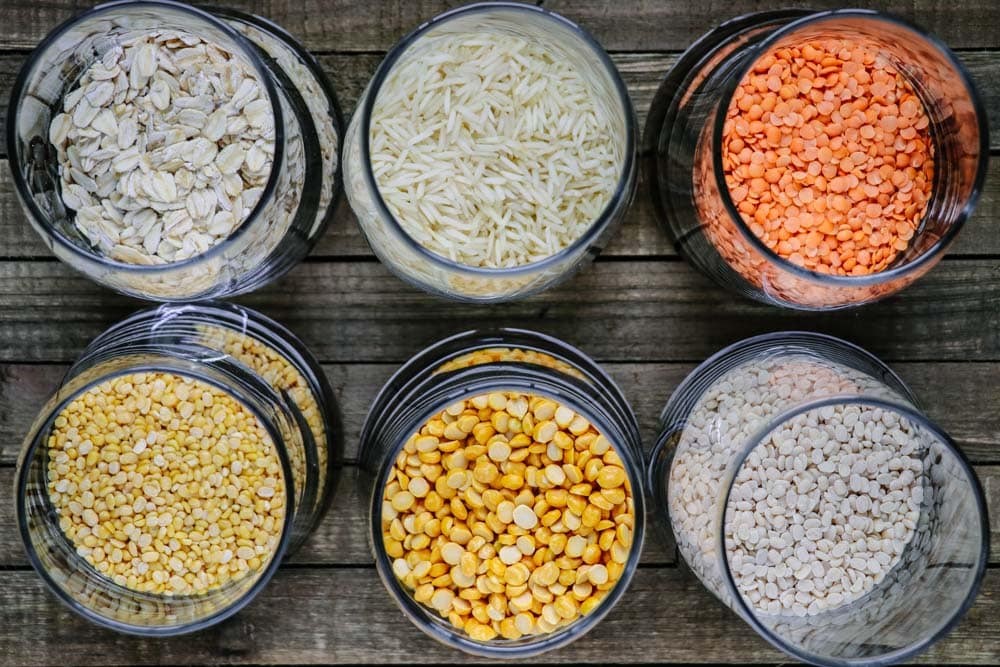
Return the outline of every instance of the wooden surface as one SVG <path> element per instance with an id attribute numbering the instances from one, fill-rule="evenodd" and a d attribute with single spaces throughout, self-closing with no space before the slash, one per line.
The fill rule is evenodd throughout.
<path id="1" fill-rule="evenodd" d="M 637 410 L 647 442 L 653 437 L 657 413 L 674 387 L 697 362 L 724 345 L 754 333 L 792 328 L 824 331 L 860 343 L 889 361 L 973 460 L 990 499 L 993 557 L 980 597 L 958 628 L 917 661 L 929 664 L 1000 664 L 1000 302 L 1000 161 L 994 160 L 979 207 L 949 256 L 928 276 L 898 297 L 855 311 L 826 315 L 796 315 L 744 301 L 720 290 L 679 260 L 654 222 L 645 189 L 603 257 L 567 285 L 522 303 L 472 308 L 437 300 L 403 285 L 378 264 L 367 249 L 346 206 L 310 258 L 279 283 L 239 300 L 280 320 L 296 331 L 323 361 L 344 413 L 348 458 L 356 455 L 358 430 L 371 397 L 400 362 L 439 337 L 477 325 L 521 325 L 563 337 L 604 362 Z M 84 623 L 58 603 L 27 564 L 14 526 L 12 501 L 0 501 L 0 665 L 243 664 L 470 662 L 466 656 L 440 647 L 419 633 L 392 604 L 373 571 L 353 470 L 349 466 L 330 511 L 313 537 L 248 608 L 214 629 L 179 639 L 147 640 L 115 635 Z M 101 290 L 50 257 L 22 216 L 5 160 L 0 169 L 0 488 L 10 489 L 18 446 L 42 401 L 54 390 L 66 366 L 93 336 L 142 304 Z M 670 537 L 653 522 L 640 569 L 622 603 L 588 637 L 541 659 L 552 663 L 775 662 L 785 659 L 712 598 L 677 560 Z M 686 44 L 724 18 L 771 6 L 758 0 L 544 0 L 544 5 L 582 23 L 611 51 L 628 84 L 641 121 L 659 80 Z M 319 55 L 347 114 L 386 49 L 417 23 L 454 4 L 437 0 L 242 0 L 231 4 L 278 21 Z M 992 0 L 884 0 L 866 4 L 897 13 L 936 33 L 957 50 L 978 83 L 994 128 L 1000 128 L 1000 5 Z M 0 0 L 0 99 L 4 100 L 28 49 L 57 24 L 90 3 L 75 0 Z M 812 0 L 804 5 L 821 8 L 838 6 L 833 0 Z"/>

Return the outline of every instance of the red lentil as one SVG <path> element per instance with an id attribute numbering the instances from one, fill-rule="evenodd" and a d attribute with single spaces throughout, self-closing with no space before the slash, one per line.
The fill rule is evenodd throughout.
<path id="1" fill-rule="evenodd" d="M 737 87 L 724 124 L 722 156 L 730 196 L 747 225 L 770 249 L 788 261 L 819 272 L 840 275 L 865 275 L 885 270 L 907 246 L 923 219 L 931 193 L 934 171 L 933 147 L 928 115 L 909 82 L 873 49 L 845 39 L 831 39 L 776 49 L 759 59 Z"/>

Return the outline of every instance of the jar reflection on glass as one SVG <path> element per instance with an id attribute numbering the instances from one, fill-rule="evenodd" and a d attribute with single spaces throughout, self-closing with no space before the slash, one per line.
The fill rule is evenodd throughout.
<path id="1" fill-rule="evenodd" d="M 556 14 L 538 7 L 514 3 L 497 2 L 471 5 L 442 14 L 426 22 L 397 44 L 385 58 L 360 99 L 345 138 L 344 161 L 345 190 L 360 227 L 375 254 L 398 277 L 420 288 L 446 298 L 476 302 L 498 302 L 526 297 L 565 280 L 600 252 L 630 205 L 636 185 L 635 134 L 634 114 L 628 93 L 611 59 L 584 29 Z M 482 268 L 457 263 L 422 246 L 408 234 L 390 212 L 375 180 L 370 153 L 372 115 L 381 91 L 392 72 L 422 56 L 422 46 L 430 39 L 459 33 L 494 34 L 499 39 L 510 36 L 545 45 L 559 60 L 571 63 L 595 93 L 594 101 L 624 146 L 620 177 L 605 209 L 578 238 L 557 253 L 539 261 L 510 268 Z"/>
<path id="2" fill-rule="evenodd" d="M 359 464 L 364 493 L 361 499 L 370 518 L 370 537 L 380 578 L 397 604 L 419 629 L 441 642 L 471 654 L 493 658 L 529 657 L 570 643 L 594 627 L 622 597 L 637 566 L 644 535 L 644 506 L 641 482 L 642 454 L 635 417 L 620 391 L 603 370 L 583 354 L 559 340 L 531 331 L 503 329 L 494 332 L 472 331 L 445 339 L 417 354 L 391 377 L 373 402 L 362 430 Z M 631 543 L 621 568 L 621 575 L 590 612 L 549 631 L 509 638 L 499 636 L 485 641 L 472 637 L 429 605 L 415 601 L 415 592 L 407 588 L 396 574 L 383 532 L 384 492 L 404 447 L 430 418 L 460 401 L 510 392 L 551 400 L 585 419 L 610 442 L 626 474 L 631 496 Z M 536 545 L 541 554 L 543 544 Z"/>
<path id="3" fill-rule="evenodd" d="M 232 615 L 252 599 L 270 579 L 283 557 L 300 547 L 320 519 L 339 477 L 342 443 L 332 393 L 313 357 L 287 330 L 254 311 L 226 304 L 202 304 L 185 306 L 167 306 L 134 314 L 93 341 L 67 373 L 59 389 L 42 409 L 26 439 L 16 474 L 17 521 L 30 561 L 58 598 L 89 620 L 118 631 L 143 635 L 171 635 L 199 630 Z M 68 516 L 55 508 L 51 494 L 68 485 L 53 485 L 53 433 L 64 426 L 68 405 L 100 405 L 100 394 L 119 383 L 159 376 L 168 383 L 162 401 L 171 413 L 157 413 L 158 432 L 176 428 L 194 438 L 183 403 L 171 398 L 170 381 L 209 387 L 253 416 L 266 434 L 265 445 L 279 461 L 285 497 L 283 525 L 264 528 L 275 531 L 276 544 L 257 567 L 251 557 L 250 569 L 185 593 L 150 592 L 101 573 L 63 528 Z M 155 443 L 167 456 L 180 455 L 203 485 L 217 473 L 220 492 L 239 494 L 235 483 L 259 455 L 250 452 L 239 470 L 223 463 L 236 442 L 228 430 L 228 446 L 221 436 L 211 452 L 176 453 L 177 444 Z M 178 513 L 171 526 L 206 531 L 202 545 L 214 535 L 227 539 L 234 532 L 240 547 L 249 547 L 241 504 L 225 527 L 214 523 L 214 509 L 201 518 L 195 516 L 208 500 L 186 509 L 195 522 L 209 521 L 202 529 L 189 527 Z M 124 536 L 111 532 L 107 555 L 112 564 L 122 562 L 111 553 L 119 540 L 121 549 L 151 546 L 134 535 Z M 185 559 L 169 563 L 173 572 L 193 576 L 216 566 L 215 561 L 200 563 Z M 95 434 L 92 447 L 94 459 L 79 470 L 86 474 L 101 468 L 105 446 L 113 447 L 114 437 L 99 442 Z M 160 466 L 146 472 L 151 477 L 169 462 L 142 462 L 154 449 L 144 441 L 131 449 L 139 459 L 137 465 Z M 147 509 L 133 505 L 137 520 L 162 511 L 148 495 L 157 489 L 141 487 Z M 249 557 L 233 546 L 232 553 L 215 554 L 224 565 Z M 163 546 L 153 539 L 152 546 L 164 554 L 184 548 L 163 536 Z M 109 513 L 107 521 L 127 520 L 124 510 L 100 509 Z M 94 507 L 112 501 L 99 492 Z M 211 473 L 195 465 L 224 465 Z M 121 458 L 122 476 L 129 462 Z M 238 439 L 246 443 L 247 433 L 240 432 Z M 184 489 L 171 487 L 170 493 L 182 493 Z"/>
<path id="4" fill-rule="evenodd" d="M 822 310 L 861 305 L 899 291 L 934 267 L 958 233 L 977 201 L 985 176 L 989 150 L 985 111 L 967 72 L 950 51 L 935 38 L 893 17 L 862 10 L 841 10 L 812 14 L 794 9 L 747 15 L 724 23 L 692 45 L 664 80 L 651 106 L 643 143 L 643 161 L 658 216 L 683 256 L 722 286 L 765 303 L 799 309 Z M 907 246 L 886 269 L 866 275 L 837 275 L 803 267 L 778 255 L 755 235 L 738 211 L 727 186 L 723 158 L 723 128 L 734 93 L 747 72 L 761 56 L 781 47 L 832 38 L 845 40 L 876 52 L 911 84 L 930 117 L 936 172 L 930 203 L 919 227 Z"/>
<path id="5" fill-rule="evenodd" d="M 777 333 L 744 340 L 717 353 L 692 372 L 671 396 L 661 416 L 661 433 L 649 465 L 650 487 L 662 517 L 670 522 L 681 555 L 706 587 L 771 643 L 800 661 L 825 665 L 885 664 L 907 660 L 951 630 L 976 598 L 987 561 L 989 536 L 984 495 L 973 469 L 951 439 L 924 416 L 910 390 L 887 366 L 863 350 L 838 339 L 808 333 Z M 747 530 L 746 519 L 752 515 L 756 524 Z"/>
<path id="6" fill-rule="evenodd" d="M 44 39 L 29 58 L 14 84 L 8 115 L 8 153 L 16 191 L 30 223 L 57 257 L 100 284 L 132 296 L 159 301 L 176 301 L 232 295 L 254 290 L 287 272 L 308 253 L 331 218 L 339 186 L 337 155 L 342 122 L 333 92 L 316 62 L 287 33 L 258 17 L 229 10 L 214 14 L 167 0 L 141 0 L 110 3 L 93 8 L 59 26 Z M 64 203 L 56 148 L 49 142 L 51 119 L 62 111 L 65 98 L 76 86 L 82 74 L 104 54 L 127 41 L 156 31 L 174 31 L 206 39 L 246 62 L 260 84 L 259 96 L 267 100 L 273 124 L 274 153 L 270 173 L 259 199 L 244 221 L 227 237 L 200 254 L 178 261 L 149 265 L 121 262 L 96 249 L 75 223 L 75 212 Z"/>

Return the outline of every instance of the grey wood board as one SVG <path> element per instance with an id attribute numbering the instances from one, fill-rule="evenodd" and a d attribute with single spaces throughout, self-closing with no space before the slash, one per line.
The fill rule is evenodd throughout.
<path id="1" fill-rule="evenodd" d="M 937 362 L 925 363 L 900 362 L 892 366 L 915 392 L 930 416 L 952 436 L 974 463 L 1000 463 L 1000 395 L 989 389 L 1000 373 L 1000 363 Z M 15 461 L 23 439 L 41 407 L 57 387 L 66 369 L 62 364 L 10 364 L 0 364 L 0 465 L 12 465 Z M 692 363 L 616 363 L 604 365 L 622 389 L 638 417 L 644 442 L 648 448 L 658 433 L 659 414 L 673 390 L 693 367 Z M 344 455 L 349 460 L 357 460 L 359 432 L 372 399 L 396 368 L 396 364 L 326 364 L 323 368 L 334 390 L 343 419 L 345 442 Z"/>
<path id="2" fill-rule="evenodd" d="M 308 48 L 317 51 L 367 51 L 388 49 L 410 30 L 444 10 L 465 4 L 459 0 L 392 0 L 375 3 L 360 3 L 349 0 L 236 0 L 226 5 L 270 18 L 302 40 Z M 752 0 L 703 0 L 699 2 L 636 0 L 609 3 L 603 0 L 539 0 L 540 4 L 581 24 L 609 50 L 682 50 L 698 36 L 723 21 L 750 12 L 773 8 L 773 4 Z M 944 0 L 877 0 L 853 3 L 857 6 L 891 12 L 919 24 L 955 47 L 992 48 L 1000 46 L 995 27 L 999 10 L 991 0 L 964 0 L 958 4 Z M 5 29 L 4 43 L 11 48 L 31 48 L 52 28 L 95 2 L 78 0 L 6 0 L 1 15 Z M 787 0 L 780 5 L 823 10 L 844 7 L 838 0 Z"/>
<path id="3" fill-rule="evenodd" d="M 5 572 L 0 587 L 0 663 L 13 667 L 73 663 L 84 665 L 267 664 L 372 663 L 401 664 L 432 663 L 469 664 L 486 663 L 440 645 L 420 633 L 394 605 L 372 568 L 281 569 L 256 600 L 234 617 L 209 630 L 173 639 L 148 639 L 115 634 L 89 625 L 55 600 L 32 571 Z M 689 571 L 679 568 L 640 568 L 618 606 L 589 634 L 566 648 L 542 656 L 541 662 L 565 664 L 656 663 L 708 663 L 726 661 L 745 663 L 780 663 L 788 660 L 763 641 L 743 622 L 708 593 Z M 922 664 L 996 664 L 1000 656 L 995 627 L 1000 611 L 1000 570 L 990 569 L 985 576 L 983 590 L 961 623 L 946 638 L 915 660 Z"/>
<path id="4" fill-rule="evenodd" d="M 755 303 L 722 290 L 681 261 L 598 261 L 564 285 L 519 302 L 489 306 L 461 304 L 431 297 L 403 283 L 375 262 L 303 262 L 282 280 L 237 300 L 262 311 L 296 331 L 323 362 L 400 362 L 442 336 L 471 328 L 508 326 L 533 328 L 565 339 L 601 361 L 700 361 L 723 346 L 751 335 L 785 329 L 815 330 L 850 339 L 887 360 L 1000 361 L 1000 262 L 971 259 L 943 263 L 898 296 L 863 308 L 845 312 L 799 313 Z M 0 261 L 0 361 L 71 361 L 91 338 L 141 305 L 100 288 L 65 265 L 56 262 Z"/>

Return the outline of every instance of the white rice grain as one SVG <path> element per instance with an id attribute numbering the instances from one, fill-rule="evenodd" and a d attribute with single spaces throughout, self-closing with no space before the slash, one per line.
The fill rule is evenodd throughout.
<path id="1" fill-rule="evenodd" d="M 450 34 L 428 37 L 417 43 L 385 81 L 373 106 L 370 141 L 372 169 L 385 204 L 409 235 L 432 252 L 465 265 L 490 268 L 508 268 L 537 262 L 562 250 L 583 235 L 608 204 L 621 175 L 625 142 L 623 118 L 607 109 L 609 95 L 555 53 L 521 38 L 484 32 L 480 34 Z"/>

